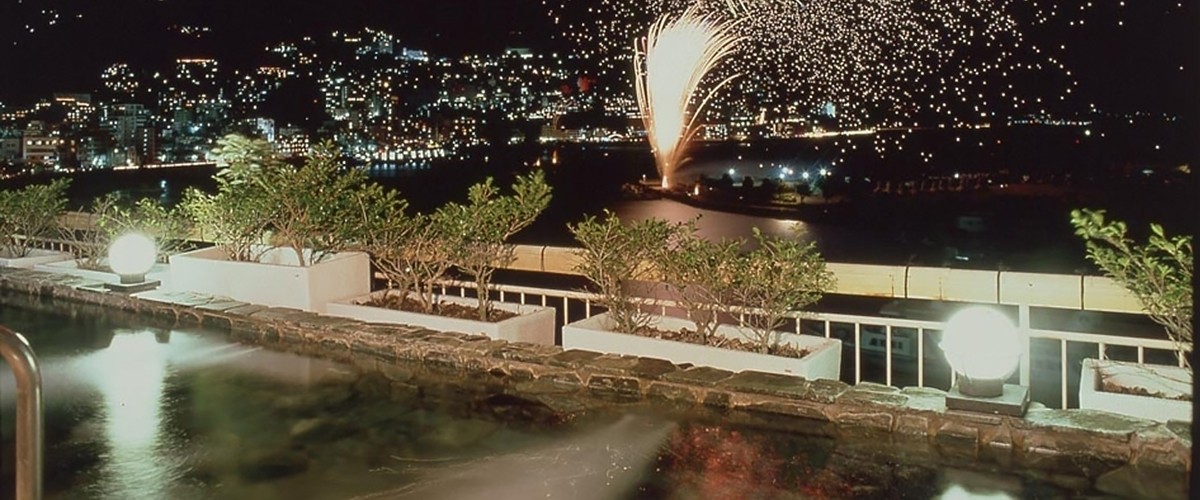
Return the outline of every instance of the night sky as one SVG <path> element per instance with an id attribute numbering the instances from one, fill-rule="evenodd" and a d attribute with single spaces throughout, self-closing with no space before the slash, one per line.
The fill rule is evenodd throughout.
<path id="1" fill-rule="evenodd" d="M 318 2 L 281 0 L 4 0 L 0 9 L 0 102 L 21 105 L 57 92 L 87 92 L 97 87 L 100 70 L 115 62 L 128 62 L 135 66 L 166 68 L 175 57 L 217 57 L 225 67 L 247 67 L 256 63 L 266 44 L 306 36 L 323 37 L 335 29 L 378 28 L 393 32 L 404 45 L 445 54 L 498 50 L 508 45 L 560 50 L 570 48 L 565 38 L 557 34 L 541 0 L 351 0 Z M 1064 1 L 1062 21 L 1077 18 L 1087 23 L 1067 30 L 1058 26 L 1027 34 L 1041 44 L 1067 44 L 1070 57 L 1064 63 L 1076 73 L 1083 92 L 1102 109 L 1117 111 L 1145 111 L 1187 114 L 1192 111 L 1197 84 L 1195 67 L 1200 67 L 1197 10 L 1191 1 L 1131 0 L 1120 6 L 1118 0 L 1092 0 L 1096 6 L 1076 13 L 1083 1 Z M 198 40 L 172 32 L 171 26 L 202 25 L 212 29 Z"/>

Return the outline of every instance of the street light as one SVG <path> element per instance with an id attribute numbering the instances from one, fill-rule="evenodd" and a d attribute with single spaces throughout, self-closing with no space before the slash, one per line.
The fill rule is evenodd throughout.
<path id="1" fill-rule="evenodd" d="M 108 263 L 113 272 L 120 276 L 120 283 L 105 285 L 108 289 L 125 293 L 132 293 L 154 289 L 160 285 L 159 281 L 147 281 L 145 275 L 153 266 L 157 258 L 157 251 L 154 241 L 145 235 L 134 233 L 128 233 L 117 238 L 110 246 L 108 252 Z"/>
<path id="2" fill-rule="evenodd" d="M 977 306 L 961 310 L 949 319 L 945 326 L 940 346 L 956 376 L 955 383 L 946 399 L 947 408 L 1019 416 L 1023 415 L 1029 403 L 1029 391 L 1025 386 L 1004 383 L 1018 368 L 1022 350 L 1021 341 L 1016 328 L 1008 317 L 993 308 Z"/>

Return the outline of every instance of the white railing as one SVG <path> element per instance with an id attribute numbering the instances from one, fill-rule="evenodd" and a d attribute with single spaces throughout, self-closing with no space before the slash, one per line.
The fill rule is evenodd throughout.
<path id="1" fill-rule="evenodd" d="M 853 376 L 844 371 L 843 381 L 855 383 L 869 381 L 892 385 L 910 385 L 948 389 L 953 383 L 953 374 L 943 362 L 940 352 L 927 346 L 927 336 L 943 329 L 943 322 L 885 317 L 797 311 L 791 315 L 797 333 L 810 334 L 802 325 L 816 324 L 815 334 L 840 338 L 854 350 L 844 355 L 845 364 L 853 364 Z M 1126 361 L 1146 364 L 1148 351 L 1162 358 L 1172 357 L 1181 367 L 1185 359 L 1178 346 L 1164 338 L 1146 338 L 1033 328 L 1030 323 L 1030 304 L 1001 300 L 1004 289 L 988 291 L 977 286 L 964 286 L 952 278 L 933 283 L 941 295 L 959 295 L 945 301 L 953 303 L 979 302 L 1017 307 L 1019 329 L 1024 338 L 1025 350 L 1018 373 L 1018 382 L 1030 387 L 1035 399 L 1041 394 L 1045 405 L 1057 399 L 1057 405 L 1066 409 L 1079 388 L 1072 390 L 1071 380 L 1078 381 L 1078 366 L 1072 366 L 1070 353 L 1080 353 L 1100 359 L 1110 359 L 1109 347 L 1128 348 L 1135 352 Z M 1102 278 L 1061 275 L 1044 275 L 1047 280 L 1066 280 L 1068 287 L 1030 294 L 1032 307 L 1132 313 L 1140 309 L 1128 294 Z M 540 303 L 561 310 L 561 325 L 593 315 L 598 295 L 581 291 L 498 284 L 492 288 L 502 302 Z M 518 249 L 519 259 L 511 268 L 519 271 L 560 273 L 571 267 L 564 259 L 571 252 L 564 248 L 523 246 Z M 839 265 L 851 269 L 838 272 L 839 282 L 869 284 L 837 291 L 844 294 L 879 297 L 884 295 L 877 284 L 888 280 L 888 270 L 869 269 L 865 275 L 853 266 Z M 913 296 L 912 290 L 928 284 L 914 282 L 916 276 L 951 272 L 943 269 L 912 268 L 904 271 L 906 293 L 889 295 L 897 299 Z M 78 251 L 80 242 L 61 239 L 38 239 L 36 247 L 64 251 Z M 670 310 L 683 311 L 673 301 L 660 299 L 644 299 L 645 307 L 656 307 L 663 316 Z M 442 291 L 456 290 L 463 297 L 476 286 L 469 282 L 446 282 Z M 1053 360 L 1045 349 L 1033 349 L 1038 341 L 1058 343 L 1058 358 Z M 1042 377 L 1034 377 L 1035 368 L 1042 375 L 1053 365 L 1057 368 L 1056 381 L 1050 388 Z M 980 280 L 986 283 L 1005 282 L 1004 276 L 989 275 Z M 866 361 L 882 363 L 882 373 L 866 373 L 873 365 Z M 1015 290 L 1030 289 L 1027 283 L 1014 279 Z M 1071 302 L 1081 295 L 1098 298 Z M 572 318 L 572 304 L 576 304 L 578 317 Z M 86 223 L 76 222 L 71 226 L 82 227 Z M 915 298 L 930 299 L 918 292 Z M 77 220 L 83 215 L 71 214 Z"/>
<path id="2" fill-rule="evenodd" d="M 928 338 L 944 329 L 944 322 L 812 311 L 795 311 L 790 315 L 796 333 L 842 338 L 844 347 L 853 348 L 842 356 L 853 365 L 853 374 L 843 370 L 843 381 L 855 383 L 867 381 L 899 386 L 935 387 L 946 390 L 953 384 L 954 375 L 945 363 L 939 350 L 929 348 Z M 1146 363 L 1147 351 L 1171 354 L 1182 367 L 1184 358 L 1174 343 L 1165 339 L 1129 337 L 1094 333 L 1029 328 L 1028 307 L 1022 307 L 1020 322 L 1025 349 L 1017 375 L 1019 383 L 1028 386 L 1034 395 L 1042 394 L 1041 402 L 1049 406 L 1070 407 L 1071 395 L 1077 396 L 1078 387 L 1071 388 L 1071 380 L 1078 381 L 1080 366 L 1071 364 L 1069 353 L 1075 353 L 1109 360 L 1110 347 L 1125 347 L 1135 350 L 1137 363 Z M 599 298 L 597 294 L 580 291 L 501 284 L 493 284 L 492 292 L 499 301 L 555 307 L 560 313 L 558 326 L 594 315 Z M 448 280 L 441 285 L 441 292 L 465 297 L 475 293 L 475 283 Z M 658 314 L 668 315 L 671 310 L 682 310 L 672 300 L 646 298 L 641 300 L 645 307 L 657 309 Z M 1051 352 L 1034 350 L 1036 341 L 1053 341 L 1059 345 L 1057 360 Z M 866 368 L 882 363 L 882 373 L 865 374 Z M 1054 380 L 1039 376 L 1051 371 L 1058 371 Z M 872 365 L 864 357 L 871 357 Z"/>

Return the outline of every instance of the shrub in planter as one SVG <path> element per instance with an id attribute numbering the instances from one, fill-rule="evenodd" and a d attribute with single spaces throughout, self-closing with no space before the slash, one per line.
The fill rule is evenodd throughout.
<path id="1" fill-rule="evenodd" d="M 1150 318 L 1164 327 L 1168 336 L 1183 354 L 1191 352 L 1193 347 L 1193 249 L 1191 236 L 1167 236 L 1160 225 L 1152 223 L 1146 243 L 1137 242 L 1128 237 L 1125 222 L 1106 220 L 1104 210 L 1072 210 L 1071 219 L 1077 234 L 1086 241 L 1088 258 L 1104 272 L 1126 288 L 1138 298 Z M 1183 362 L 1190 374 L 1191 368 L 1186 355 L 1182 355 Z"/>
<path id="2" fill-rule="evenodd" d="M 502 195 L 490 179 L 470 188 L 467 204 L 449 203 L 432 214 L 406 215 L 406 202 L 396 198 L 366 216 L 363 248 L 369 252 L 376 267 L 388 280 L 388 289 L 328 305 L 330 313 L 364 320 L 411 324 L 439 330 L 485 335 L 500 339 L 550 344 L 554 342 L 554 309 L 514 304 L 493 304 L 487 294 L 495 268 L 512 263 L 515 248 L 505 242 L 509 237 L 532 222 L 549 201 L 549 187 L 539 173 L 517 179 L 511 195 Z M 477 300 L 438 296 L 434 291 L 443 277 L 455 266 L 474 279 L 479 289 Z"/>
<path id="3" fill-rule="evenodd" d="M 824 261 L 812 243 L 802 243 L 795 239 L 787 239 L 764 236 L 758 228 L 754 228 L 754 237 L 758 245 L 753 251 L 737 254 L 721 267 L 722 292 L 723 304 L 727 312 L 739 315 L 743 327 L 747 328 L 761 353 L 773 352 L 779 345 L 779 329 L 791 311 L 805 308 L 818 301 L 824 292 L 834 285 L 833 276 L 827 269 Z"/>
<path id="4" fill-rule="evenodd" d="M 51 237 L 57 235 L 60 229 L 58 218 L 65 212 L 66 202 L 66 190 L 70 184 L 70 179 L 58 179 L 47 184 L 31 185 L 19 190 L 8 190 L 0 191 L 0 256 L 8 258 L 23 258 L 29 256 L 34 250 L 31 239 Z"/>
<path id="5" fill-rule="evenodd" d="M 840 341 L 776 331 L 793 310 L 813 304 L 832 283 L 832 277 L 812 245 L 755 234 L 757 248 L 748 252 L 739 251 L 746 241 L 707 242 L 696 235 L 693 224 L 672 225 L 656 220 L 622 226 L 610 213 L 604 221 L 589 219 L 573 228 L 583 246 L 577 268 L 601 289 L 601 302 L 610 311 L 563 327 L 564 347 L 658 357 L 682 363 L 698 363 L 734 370 L 754 369 L 836 379 L 840 362 Z M 638 308 L 639 293 L 652 291 L 650 279 L 663 278 L 679 303 L 688 310 L 693 321 L 647 315 Z M 733 316 L 743 320 L 739 326 L 717 324 L 720 318 Z M 624 325 L 612 309 L 625 310 Z"/>
<path id="6" fill-rule="evenodd" d="M 576 270 L 596 285 L 600 296 L 599 302 L 605 308 L 618 331 L 633 333 L 644 329 L 652 323 L 653 317 L 639 308 L 637 298 L 648 296 L 656 285 L 652 282 L 661 276 L 655 264 L 662 261 L 668 250 L 668 244 L 681 232 L 681 227 L 655 218 L 624 224 L 611 212 L 606 211 L 602 219 L 591 216 L 569 228 L 583 248 L 577 254 L 580 260 Z"/>
<path id="7" fill-rule="evenodd" d="M 507 243 L 508 238 L 531 223 L 549 202 L 550 189 L 540 171 L 517 179 L 511 195 L 501 195 L 491 179 L 470 188 L 467 204 L 449 203 L 431 214 L 406 215 L 407 203 L 396 199 L 385 209 L 380 210 L 364 224 L 364 247 L 370 253 L 377 268 L 389 280 L 389 287 L 412 292 L 422 312 L 433 313 L 435 308 L 434 291 L 438 283 L 453 267 L 457 267 L 475 280 L 480 291 L 477 303 L 477 315 L 481 321 L 486 321 L 491 305 L 486 293 L 495 269 L 511 263 L 514 257 L 514 247 Z"/>
<path id="8" fill-rule="evenodd" d="M 421 312 L 432 314 L 435 304 L 435 288 L 452 266 L 452 253 L 457 241 L 433 216 L 422 214 L 408 216 L 403 212 L 407 204 L 402 200 L 397 200 L 389 212 L 383 214 L 372 224 L 375 228 L 363 241 L 362 248 L 369 253 L 376 268 L 387 279 L 389 288 L 413 292 L 411 296 L 415 299 Z"/>
<path id="9" fill-rule="evenodd" d="M 479 321 L 487 321 L 491 308 L 488 291 L 495 269 L 511 264 L 515 258 L 515 247 L 507 242 L 509 238 L 533 222 L 549 203 L 551 190 L 540 170 L 517 179 L 511 195 L 501 195 L 491 178 L 470 187 L 467 204 L 449 203 L 438 210 L 435 217 L 456 244 L 450 250 L 450 258 L 457 269 L 474 279 L 478 291 L 477 312 Z"/>
<path id="10" fill-rule="evenodd" d="M 724 240 L 720 242 L 712 242 L 696 236 L 694 222 L 679 227 L 665 243 L 668 247 L 657 264 L 663 279 L 676 302 L 687 311 L 688 317 L 695 325 L 697 334 L 706 344 L 719 324 L 720 316 L 725 310 L 727 285 L 730 281 L 728 264 L 736 258 L 742 242 L 734 240 Z"/>
<path id="11" fill-rule="evenodd" d="M 218 191 L 213 195 L 190 189 L 183 204 L 203 234 L 218 243 L 233 261 L 256 261 L 255 253 L 277 248 L 290 249 L 300 267 L 309 266 L 363 239 L 367 218 L 362 215 L 364 210 L 374 210 L 394 195 L 368 181 L 361 170 L 341 168 L 340 150 L 328 142 L 316 147 L 300 169 L 283 162 L 266 141 L 231 135 L 220 140 L 214 153 L 223 169 L 217 173 Z"/>
<path id="12" fill-rule="evenodd" d="M 367 253 L 344 251 L 363 245 L 369 219 L 362 214 L 374 213 L 394 200 L 394 194 L 366 181 L 365 174 L 356 170 L 342 171 L 337 149 L 328 143 L 318 147 L 299 169 L 281 161 L 266 142 L 235 136 L 223 138 L 214 153 L 221 161 L 217 194 L 190 192 L 184 204 L 205 236 L 215 239 L 219 246 L 172 257 L 172 283 L 176 288 L 230 296 L 239 300 L 323 312 L 327 302 L 368 292 L 370 288 L 370 265 Z M 218 267 L 213 261 L 232 261 Z"/>
<path id="13" fill-rule="evenodd" d="M 217 159 L 219 169 L 215 177 L 218 192 L 211 194 L 190 187 L 185 193 L 181 207 L 195 225 L 200 237 L 217 244 L 231 261 L 256 261 L 252 248 L 263 243 L 264 234 L 270 223 L 268 210 L 271 203 L 262 185 L 263 171 L 284 168 L 284 162 L 275 154 L 269 142 L 231 135 L 218 140 L 218 146 L 211 155 Z"/>

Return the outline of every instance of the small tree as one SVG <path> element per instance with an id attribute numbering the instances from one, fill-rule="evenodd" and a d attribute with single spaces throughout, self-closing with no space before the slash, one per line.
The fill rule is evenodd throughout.
<path id="1" fill-rule="evenodd" d="M 488 291 L 495 269 L 511 264 L 515 258 L 515 247 L 506 242 L 510 237 L 533 222 L 549 203 L 551 189 L 540 170 L 532 174 L 518 178 L 513 187 L 513 195 L 501 196 L 490 178 L 469 188 L 468 204 L 449 203 L 438 210 L 434 217 L 438 225 L 445 227 L 446 233 L 455 244 L 451 249 L 451 258 L 455 266 L 475 280 L 477 288 L 479 321 L 488 321 L 491 305 Z"/>
<path id="2" fill-rule="evenodd" d="M 647 295 L 653 286 L 650 281 L 657 277 L 654 263 L 661 261 L 672 236 L 679 231 L 679 226 L 655 219 L 642 220 L 625 225 L 612 213 L 605 210 L 605 218 L 599 219 L 590 216 L 583 221 L 569 228 L 583 248 L 577 254 L 580 260 L 575 269 L 589 279 L 599 288 L 600 302 L 607 310 L 617 329 L 624 332 L 633 333 L 650 326 L 650 316 L 642 311 L 636 302 L 634 297 Z"/>
<path id="3" fill-rule="evenodd" d="M 325 142 L 314 149 L 301 169 L 288 166 L 263 170 L 261 177 L 255 179 L 265 199 L 266 211 L 263 216 L 268 219 L 268 227 L 272 232 L 272 245 L 292 249 L 300 266 L 307 266 L 317 263 L 330 254 L 346 248 L 359 238 L 362 218 L 358 212 L 373 204 L 373 198 L 384 195 L 383 191 L 368 183 L 364 172 L 354 169 L 343 171 L 339 160 L 340 150 L 332 142 Z"/>
<path id="4" fill-rule="evenodd" d="M 737 240 L 716 242 L 711 242 L 700 237 L 695 232 L 695 222 L 681 226 L 658 265 L 663 279 L 674 293 L 675 299 L 687 312 L 690 319 L 696 324 L 697 331 L 705 345 L 717 326 L 722 303 L 726 300 L 726 285 L 730 282 L 728 264 L 736 258 L 741 241 Z"/>
<path id="5" fill-rule="evenodd" d="M 1085 240 L 1088 258 L 1107 274 L 1136 296 L 1152 320 L 1163 326 L 1168 336 L 1176 345 L 1189 372 L 1191 368 L 1186 353 L 1193 349 L 1193 249 L 1191 236 L 1167 236 L 1159 224 L 1150 224 L 1151 232 L 1145 244 L 1136 242 L 1127 236 L 1127 225 L 1123 222 L 1106 220 L 1104 210 L 1084 210 L 1071 211 L 1071 221 L 1078 235 Z"/>
<path id="6" fill-rule="evenodd" d="M 759 247 L 752 251 L 740 254 L 726 262 L 720 277 L 729 281 L 724 284 L 726 313 L 742 317 L 742 326 L 747 329 L 763 353 L 771 352 L 778 347 L 778 329 L 791 311 L 804 308 L 818 301 L 824 292 L 833 286 L 835 280 L 812 243 L 805 244 L 793 239 L 785 239 L 765 236 L 755 227 L 753 236 Z"/>
<path id="7" fill-rule="evenodd" d="M 260 256 L 252 252 L 254 245 L 262 243 L 265 233 L 271 232 L 271 242 L 266 248 L 287 248 L 294 252 L 298 265 L 307 266 L 319 262 L 330 253 L 346 248 L 362 237 L 362 229 L 367 220 L 360 213 L 374 203 L 384 203 L 387 194 L 379 187 L 367 182 L 365 174 L 357 170 L 342 170 L 340 160 L 340 150 L 330 142 L 319 145 L 308 158 L 302 168 L 295 168 L 283 161 L 265 141 L 230 134 L 221 139 L 213 152 L 222 168 L 217 174 L 218 192 L 212 195 L 189 189 L 183 204 L 203 232 L 223 247 L 232 260 L 256 261 Z"/>
<path id="8" fill-rule="evenodd" d="M 58 218 L 66 211 L 66 191 L 70 184 L 70 179 L 58 179 L 47 184 L 31 185 L 19 190 L 0 191 L 0 252 L 12 258 L 19 258 L 27 256 L 33 248 L 31 239 L 44 238 L 57 234 L 59 227 Z"/>
<path id="9" fill-rule="evenodd" d="M 406 214 L 407 202 L 393 195 L 370 212 L 364 213 L 368 221 L 360 245 L 371 255 L 373 264 L 387 279 L 389 288 L 412 294 L 419 306 L 421 312 L 429 314 L 434 313 L 434 299 L 436 284 L 452 266 L 452 251 L 458 243 L 447 232 L 445 226 L 436 222 L 433 216 L 421 214 L 410 216 Z"/>
<path id="10" fill-rule="evenodd" d="M 217 160 L 219 170 L 215 176 L 217 183 L 217 192 L 210 195 L 192 187 L 186 191 L 181 206 L 183 211 L 193 220 L 201 236 L 217 243 L 231 260 L 244 261 L 256 261 L 258 256 L 252 253 L 253 246 L 262 242 L 263 236 L 270 222 L 266 215 L 268 209 L 268 199 L 260 181 L 265 171 L 284 167 L 284 163 L 266 141 L 235 135 L 229 135 L 218 140 L 218 147 L 211 153 Z"/>

